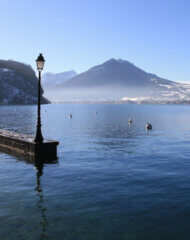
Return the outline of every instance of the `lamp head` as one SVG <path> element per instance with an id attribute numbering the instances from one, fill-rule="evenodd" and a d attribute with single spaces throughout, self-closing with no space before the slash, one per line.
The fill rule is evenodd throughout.
<path id="1" fill-rule="evenodd" d="M 42 54 L 40 52 L 40 54 L 36 60 L 37 65 L 37 69 L 40 71 L 42 71 L 44 67 L 45 60 Z"/>

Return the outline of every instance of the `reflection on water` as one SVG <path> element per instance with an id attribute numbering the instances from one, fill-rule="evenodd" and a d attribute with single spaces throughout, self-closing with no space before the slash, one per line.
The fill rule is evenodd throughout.
<path id="1" fill-rule="evenodd" d="M 41 176 L 43 175 L 43 171 L 44 163 L 41 161 L 37 161 L 35 162 L 36 178 L 36 186 L 35 190 L 39 199 L 39 201 L 37 203 L 37 208 L 38 208 L 41 215 L 42 221 L 41 220 L 42 229 L 42 233 L 40 237 L 41 240 L 47 238 L 46 233 L 47 224 L 48 222 L 46 216 L 46 209 L 43 205 L 43 200 L 44 196 L 43 191 L 41 184 Z"/>
<path id="2" fill-rule="evenodd" d="M 34 170 L 36 171 L 36 189 L 35 187 L 36 194 L 38 198 L 37 204 L 37 208 L 41 216 L 41 219 L 40 224 L 42 228 L 41 234 L 39 240 L 48 239 L 48 237 L 46 233 L 48 221 L 46 215 L 46 210 L 47 210 L 45 206 L 45 197 L 43 192 L 43 188 L 41 182 L 41 178 L 43 174 L 44 164 L 57 164 L 58 162 L 58 160 L 53 160 L 37 159 L 32 159 L 32 162 L 30 161 L 34 166 Z M 24 158 L 25 161 L 29 160 L 27 159 L 29 158 Z"/>
<path id="3" fill-rule="evenodd" d="M 29 156 L 23 156 L 17 153 L 12 153 L 8 152 L 9 156 L 11 156 L 15 158 L 18 162 L 26 162 L 24 163 L 33 165 L 33 168 L 35 172 L 36 178 L 36 184 L 35 188 L 36 196 L 37 196 L 36 203 L 37 211 L 35 212 L 39 212 L 40 216 L 39 222 L 39 226 L 40 228 L 38 229 L 39 235 L 39 240 L 48 239 L 47 231 L 48 223 L 47 217 L 46 214 L 47 208 L 45 205 L 45 195 L 43 191 L 43 187 L 41 183 L 43 174 L 44 166 L 46 166 L 49 164 L 56 164 L 58 163 L 58 159 L 55 160 L 34 158 Z"/>
<path id="4" fill-rule="evenodd" d="M 189 158 L 190 154 L 190 110 L 189 106 L 179 106 L 101 105 L 60 104 L 42 106 L 42 124 L 44 137 L 52 138 L 61 142 L 58 148 L 59 164 L 44 163 L 26 158 L 0 153 L 0 240 L 21 240 L 25 239 L 30 240 L 46 239 L 67 240 L 135 240 L 178 239 L 189 240 L 190 196 L 190 176 L 189 172 L 190 164 Z M 36 121 L 36 106 L 12 106 L 10 107 L 0 107 L 0 125 L 9 130 L 15 130 L 22 133 L 34 134 Z M 145 122 L 149 122 L 154 126 L 152 131 L 146 133 Z M 129 117 L 133 118 L 133 122 L 130 126 L 128 121 Z M 73 119 L 67 118 L 71 112 Z M 95 110 L 99 114 L 94 114 Z"/>

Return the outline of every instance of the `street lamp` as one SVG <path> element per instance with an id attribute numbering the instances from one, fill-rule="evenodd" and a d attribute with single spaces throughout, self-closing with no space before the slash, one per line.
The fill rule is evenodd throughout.
<path id="1" fill-rule="evenodd" d="M 43 142 L 43 138 L 41 130 L 41 72 L 43 69 L 45 61 L 45 60 L 41 53 L 36 60 L 38 72 L 39 72 L 39 76 L 38 89 L 38 110 L 37 114 L 38 112 L 37 121 L 37 126 L 36 135 L 34 141 L 37 143 L 41 143 Z"/>

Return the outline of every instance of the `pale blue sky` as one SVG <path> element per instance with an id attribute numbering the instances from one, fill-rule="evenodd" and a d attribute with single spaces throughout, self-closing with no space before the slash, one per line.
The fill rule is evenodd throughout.
<path id="1" fill-rule="evenodd" d="M 13 59 L 27 63 L 35 67 L 35 59 L 41 51 L 47 59 L 44 72 L 60 72 L 73 69 L 78 72 L 82 72 L 111 58 L 121 58 L 132 62 L 136 65 L 147 71 L 172 80 L 179 81 L 190 81 L 190 0 L 0 0 L 0 59 Z"/>

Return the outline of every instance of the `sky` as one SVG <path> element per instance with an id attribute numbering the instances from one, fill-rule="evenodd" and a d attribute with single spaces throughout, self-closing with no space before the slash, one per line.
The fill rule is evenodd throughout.
<path id="1" fill-rule="evenodd" d="M 83 72 L 112 58 L 128 60 L 144 70 L 148 72 L 154 73 L 161 77 L 175 81 L 186 82 L 190 82 L 190 0 L 0 0 L 0 59 L 11 59 L 29 64 L 36 70 L 35 60 L 39 53 L 43 53 L 46 60 L 44 72 L 51 72 L 56 73 L 71 70 L 75 70 L 79 73 Z"/>

